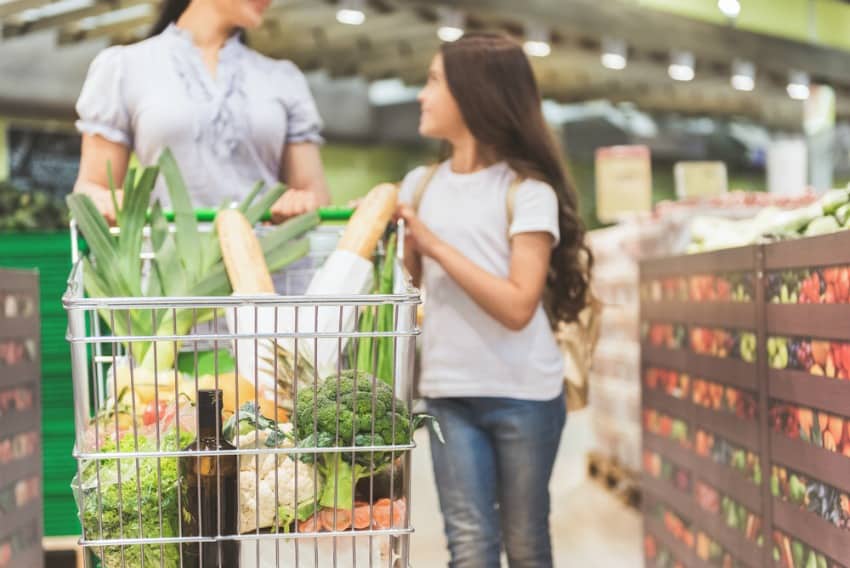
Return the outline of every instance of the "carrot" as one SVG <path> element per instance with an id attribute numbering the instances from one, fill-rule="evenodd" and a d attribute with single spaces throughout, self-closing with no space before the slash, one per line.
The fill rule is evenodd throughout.
<path id="1" fill-rule="evenodd" d="M 392 503 L 387 497 L 376 502 L 373 507 L 373 515 L 375 527 L 380 529 L 399 528 L 403 527 L 405 522 L 405 514 L 406 506 L 404 500 L 399 499 Z M 392 508 L 392 520 L 390 516 Z"/>
<path id="2" fill-rule="evenodd" d="M 355 507 L 353 517 L 353 525 L 356 530 L 360 530 L 369 529 L 372 523 L 370 506 L 367 502 L 366 504 L 361 504 Z"/>
<path id="3" fill-rule="evenodd" d="M 342 509 L 324 508 L 320 511 L 319 516 L 320 522 L 322 527 L 329 531 L 344 531 L 351 527 L 352 515 L 350 510 Z"/>
<path id="4" fill-rule="evenodd" d="M 306 533 L 319 532 L 321 529 L 321 527 L 316 514 L 305 521 L 298 523 L 298 533 Z"/>

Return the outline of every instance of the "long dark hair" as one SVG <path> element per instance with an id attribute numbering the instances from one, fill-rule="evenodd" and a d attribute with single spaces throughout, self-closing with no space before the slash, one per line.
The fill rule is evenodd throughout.
<path id="1" fill-rule="evenodd" d="M 150 31 L 151 37 L 161 34 L 170 24 L 177 21 L 189 5 L 190 0 L 163 0 L 159 16 Z"/>
<path id="2" fill-rule="evenodd" d="M 531 66 L 520 45 L 506 36 L 498 34 L 475 33 L 466 35 L 458 41 L 443 44 L 441 50 L 447 83 L 467 126 L 485 154 L 498 160 L 504 160 L 521 177 L 540 180 L 552 186 L 558 196 L 560 240 L 552 253 L 544 303 L 552 320 L 575 321 L 587 302 L 593 256 L 585 242 L 585 227 L 578 213 L 577 195 L 564 166 L 559 147 L 548 128 L 543 116 L 541 95 Z"/>

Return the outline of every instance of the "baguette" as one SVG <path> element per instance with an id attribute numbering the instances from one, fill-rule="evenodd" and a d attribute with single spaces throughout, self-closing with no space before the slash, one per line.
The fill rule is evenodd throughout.
<path id="1" fill-rule="evenodd" d="M 254 232 L 253 228 L 243 214 L 235 209 L 228 209 L 217 213 L 215 224 L 223 259 L 228 276 L 235 294 L 253 294 L 274 293 L 274 285 L 266 263 L 262 248 Z"/>
<path id="2" fill-rule="evenodd" d="M 337 246 L 337 250 L 346 250 L 366 259 L 371 259 L 374 253 L 378 241 L 383 234 L 396 209 L 398 189 L 395 184 L 384 183 L 377 186 L 368 193 L 356 210 L 350 220 Z"/>

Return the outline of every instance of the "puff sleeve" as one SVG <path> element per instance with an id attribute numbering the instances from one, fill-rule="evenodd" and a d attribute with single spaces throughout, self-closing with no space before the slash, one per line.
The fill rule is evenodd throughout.
<path id="1" fill-rule="evenodd" d="M 307 142 L 319 144 L 324 143 L 320 133 L 323 125 L 305 76 L 295 65 L 287 61 L 282 61 L 282 67 L 284 84 L 283 88 L 287 94 L 285 98 L 287 119 L 287 143 L 298 143 Z"/>
<path id="2" fill-rule="evenodd" d="M 80 133 L 101 136 L 111 141 L 132 147 L 133 139 L 129 114 L 123 87 L 123 76 L 126 71 L 123 67 L 121 46 L 107 48 L 97 55 L 91 64 L 76 106 L 79 119 L 76 123 L 76 128 Z"/>

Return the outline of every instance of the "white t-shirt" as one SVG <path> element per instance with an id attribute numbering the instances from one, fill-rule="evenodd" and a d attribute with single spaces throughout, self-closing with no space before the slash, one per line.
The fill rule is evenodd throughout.
<path id="1" fill-rule="evenodd" d="M 424 258 L 423 263 L 423 285 L 427 298 L 423 332 L 422 369 L 419 390 L 423 396 L 431 398 L 460 397 L 504 397 L 529 400 L 549 400 L 559 395 L 563 385 L 563 361 L 541 303 L 529 324 L 521 331 L 511 331 L 489 315 L 432 259 Z M 476 264 L 494 275 L 505 278 L 509 275 L 511 247 L 508 239 L 507 192 L 516 175 L 504 161 L 471 174 L 453 173 L 448 161 L 440 165 L 425 193 L 419 207 L 419 214 L 424 223 L 441 238 Z M 510 236 L 525 232 L 549 232 L 558 240 L 559 236 L 557 196 L 551 186 L 539 181 L 527 180 L 516 191 Z M 420 167 L 409 173 L 403 181 L 400 197 L 402 202 L 410 203 L 428 168 Z"/>

